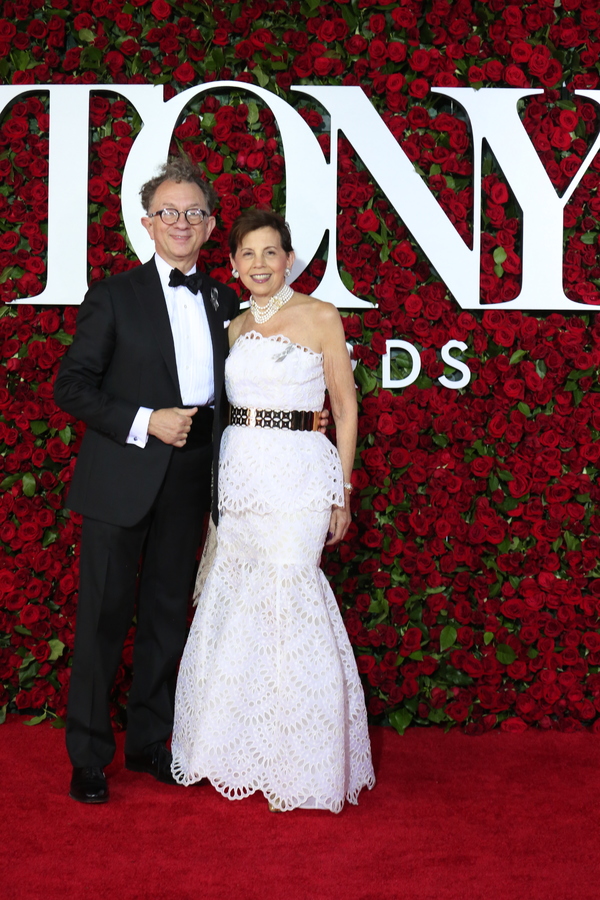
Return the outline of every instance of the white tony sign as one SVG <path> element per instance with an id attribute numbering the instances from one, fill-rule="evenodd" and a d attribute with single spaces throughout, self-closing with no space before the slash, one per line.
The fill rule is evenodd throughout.
<path id="1" fill-rule="evenodd" d="M 328 263 L 317 293 L 342 308 L 358 308 L 372 305 L 352 294 L 341 282 L 336 261 L 337 167 L 337 134 L 343 132 L 462 309 L 480 309 L 481 183 L 482 142 L 485 138 L 510 185 L 523 214 L 522 289 L 515 299 L 494 305 L 494 309 L 589 311 L 590 306 L 569 300 L 562 286 L 563 209 L 600 147 L 599 134 L 564 195 L 559 198 L 518 116 L 517 101 L 541 90 L 514 88 L 431 88 L 461 105 L 469 118 L 473 140 L 474 175 L 473 248 L 467 246 L 361 88 L 350 86 L 296 86 L 291 89 L 314 98 L 329 112 L 331 120 L 331 159 L 327 162 L 312 130 L 293 107 L 267 89 L 232 81 L 220 81 L 191 87 L 165 102 L 162 85 L 0 85 L 0 116 L 8 104 L 23 94 L 45 92 L 50 94 L 48 252 L 47 283 L 43 293 L 23 301 L 44 304 L 80 304 L 87 288 L 87 259 L 89 120 L 89 94 L 104 91 L 121 95 L 134 106 L 143 123 L 124 168 L 121 197 L 125 227 L 134 251 L 143 262 L 151 256 L 154 247 L 140 221 L 139 189 L 166 159 L 173 130 L 184 107 L 201 94 L 233 88 L 259 97 L 272 110 L 281 134 L 286 173 L 286 218 L 290 224 L 297 253 L 293 276 L 297 278 L 313 258 L 326 231 L 329 235 Z M 600 103 L 600 90 L 584 90 L 577 93 Z"/>

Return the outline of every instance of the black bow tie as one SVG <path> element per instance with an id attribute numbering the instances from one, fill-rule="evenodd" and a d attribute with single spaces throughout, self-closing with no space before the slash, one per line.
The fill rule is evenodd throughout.
<path id="1" fill-rule="evenodd" d="M 192 293 L 197 294 L 201 287 L 203 278 L 202 277 L 202 273 L 197 271 L 195 273 L 188 275 L 184 275 L 179 269 L 175 268 L 170 272 L 169 286 L 175 287 L 184 286 L 188 288 Z"/>

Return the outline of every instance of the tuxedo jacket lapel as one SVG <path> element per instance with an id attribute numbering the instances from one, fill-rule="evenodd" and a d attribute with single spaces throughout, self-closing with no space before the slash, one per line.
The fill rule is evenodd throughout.
<path id="1" fill-rule="evenodd" d="M 224 344 L 226 332 L 224 327 L 222 314 L 219 313 L 219 304 L 218 289 L 205 278 L 202 285 L 202 294 L 211 336 L 213 351 L 213 362 L 215 406 L 219 404 L 223 383 L 223 361 L 225 354 Z"/>
<path id="2" fill-rule="evenodd" d="M 142 313 L 150 324 L 161 353 L 165 361 L 167 368 L 179 395 L 179 405 L 182 406 L 177 370 L 175 350 L 170 322 L 165 299 L 157 269 L 153 258 L 146 264 L 138 268 L 139 276 L 134 282 L 134 289 L 142 308 Z"/>

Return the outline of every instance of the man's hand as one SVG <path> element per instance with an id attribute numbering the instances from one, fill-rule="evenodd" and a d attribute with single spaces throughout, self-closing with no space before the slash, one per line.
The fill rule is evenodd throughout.
<path id="1" fill-rule="evenodd" d="M 148 427 L 148 434 L 156 437 L 164 443 L 178 447 L 184 447 L 188 434 L 191 428 L 191 421 L 198 408 L 194 407 L 187 409 L 174 408 L 155 409 L 151 414 Z"/>
<path id="2" fill-rule="evenodd" d="M 325 434 L 329 421 L 329 409 L 323 409 L 319 415 L 319 426 L 318 431 Z"/>

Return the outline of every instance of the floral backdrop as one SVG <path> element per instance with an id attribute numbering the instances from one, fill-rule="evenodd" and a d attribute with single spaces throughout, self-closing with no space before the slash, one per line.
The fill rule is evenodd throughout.
<path id="1" fill-rule="evenodd" d="M 569 730 L 600 727 L 600 519 L 596 476 L 600 454 L 600 328 L 593 308 L 600 300 L 597 242 L 600 213 L 600 157 L 596 157 L 565 209 L 564 288 L 569 297 L 590 304 L 590 313 L 535 315 L 493 308 L 520 293 L 520 211 L 491 153 L 484 158 L 481 293 L 486 311 L 462 312 L 344 137 L 339 146 L 338 266 L 345 285 L 374 306 L 345 316 L 346 335 L 354 347 L 361 408 L 350 539 L 323 561 L 342 607 L 373 717 L 403 731 L 409 724 L 460 723 L 468 732 L 536 726 Z M 173 143 L 198 163 L 219 192 L 218 226 L 201 257 L 215 278 L 232 282 L 226 247 L 226 232 L 241 208 L 261 203 L 285 212 L 284 164 L 276 122 L 268 109 L 244 91 L 243 81 L 263 86 L 293 103 L 329 151 L 328 121 L 323 110 L 288 90 L 292 84 L 360 85 L 466 242 L 470 242 L 474 190 L 469 125 L 460 108 L 430 91 L 430 86 L 540 87 L 544 92 L 519 104 L 521 119 L 559 195 L 565 190 L 598 130 L 597 106 L 572 91 L 599 87 L 600 17 L 597 0 L 457 0 L 332 0 L 268 0 L 185 2 L 181 0 L 6 0 L 0 6 L 0 77 L 6 84 L 114 83 L 116 92 L 91 97 L 88 273 L 91 282 L 136 265 L 123 228 L 119 193 L 123 166 L 141 123 L 118 89 L 119 83 L 163 83 L 165 99 L 196 83 L 239 80 L 241 90 L 215 91 L 187 107 L 173 134 Z M 40 293 L 45 285 L 47 228 L 48 98 L 43 89 L 17 97 L 0 119 L 0 379 L 0 711 L 25 711 L 61 724 L 65 708 L 77 597 L 79 517 L 62 509 L 84 426 L 54 406 L 51 383 L 74 332 L 77 309 L 13 303 Z M 423 366 L 417 382 L 402 391 L 381 389 L 381 359 L 388 338 L 406 339 L 420 351 Z M 436 380 L 446 369 L 438 351 L 450 338 L 464 341 L 472 382 L 458 391 L 445 388 Z M 132 633 L 129 634 L 112 706 L 119 720 L 129 681 Z M 315 292 L 325 268 L 323 249 L 294 286 Z M 407 374 L 400 356 L 391 367 L 395 378 Z"/>

